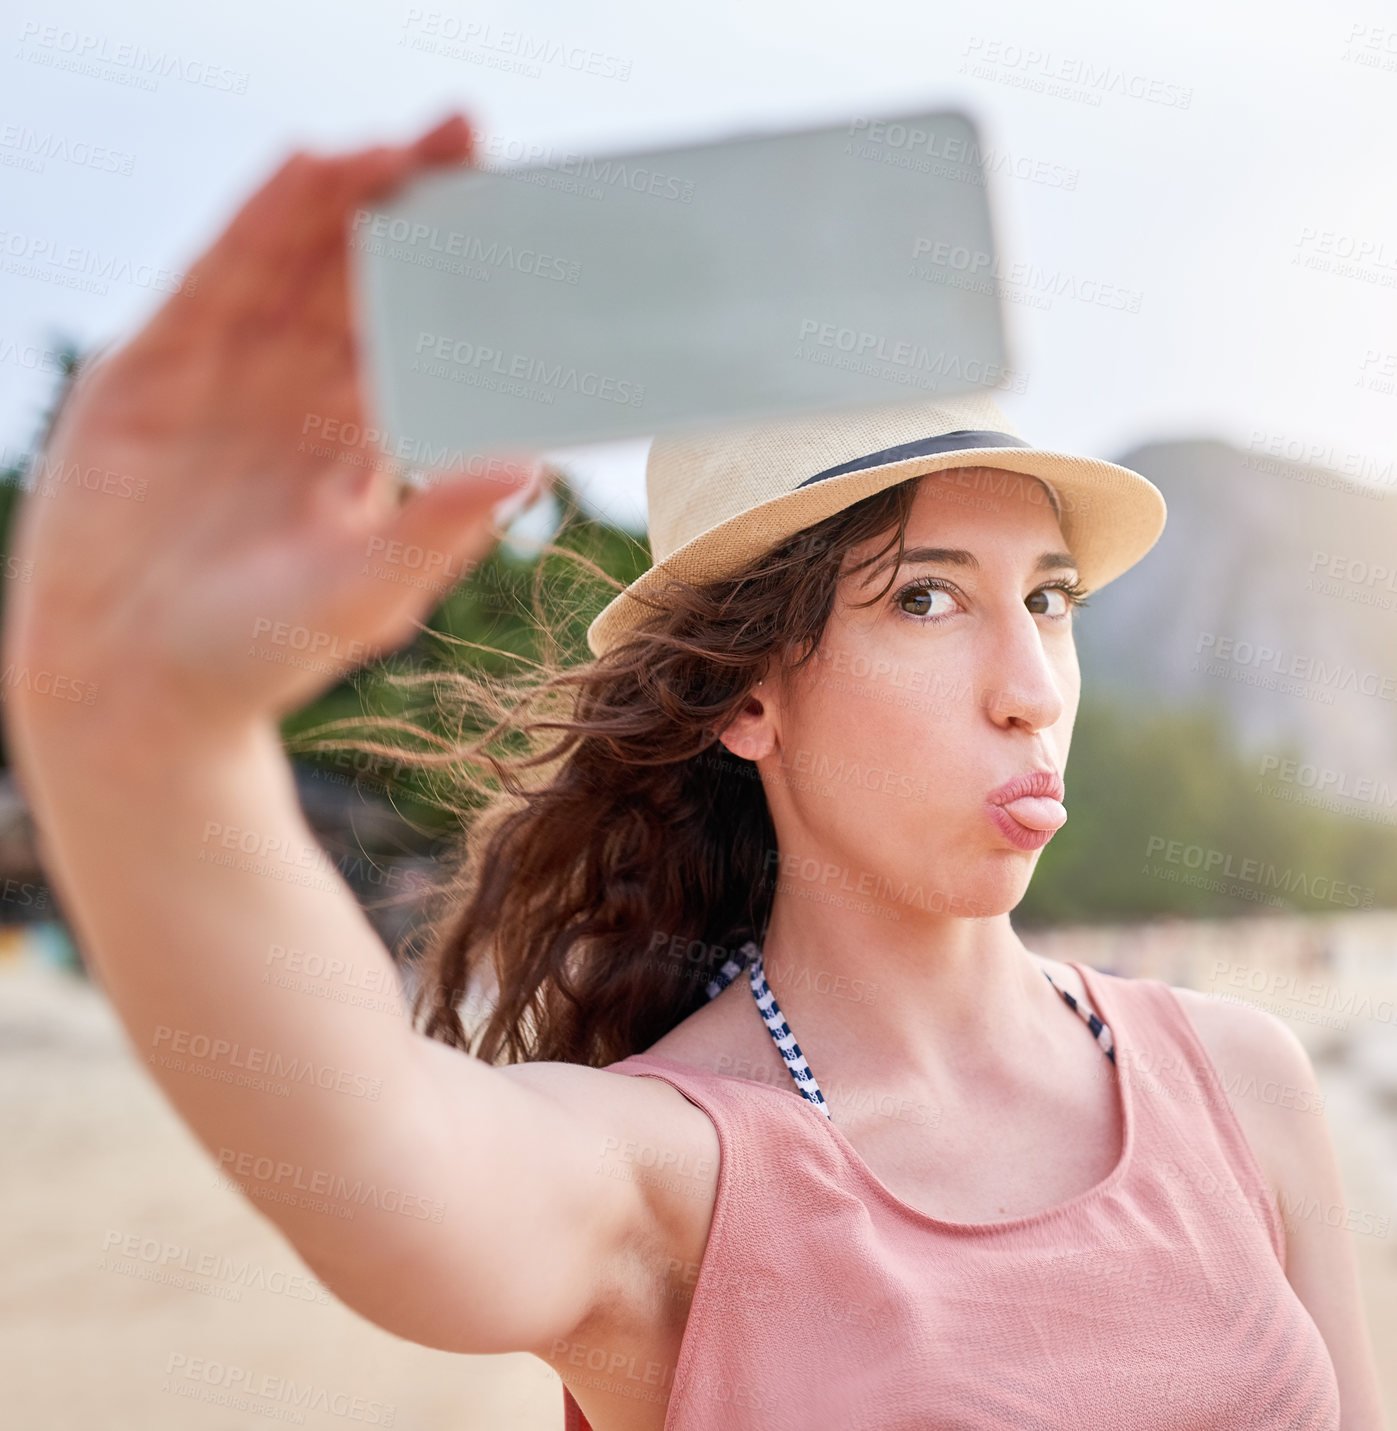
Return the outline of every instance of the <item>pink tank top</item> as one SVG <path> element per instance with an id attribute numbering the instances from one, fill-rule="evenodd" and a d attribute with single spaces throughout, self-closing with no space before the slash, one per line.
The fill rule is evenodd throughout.
<path id="1" fill-rule="evenodd" d="M 676 1366 L 665 1369 L 671 1389 L 664 1431 L 762 1431 L 781 1426 L 859 1431 L 1104 1431 L 1162 1427 L 1184 1431 L 1338 1431 L 1340 1400 L 1332 1361 L 1317 1327 L 1285 1278 L 1284 1224 L 1214 1066 L 1168 984 L 1106 974 L 1072 963 L 1111 1033 L 1124 1130 L 1120 1161 L 1100 1184 L 1047 1211 L 991 1223 L 944 1222 L 905 1204 L 876 1178 L 838 1128 L 793 1086 L 770 1085 L 694 1069 L 653 1054 L 636 1054 L 611 1066 L 613 1071 L 663 1079 L 708 1115 L 717 1130 L 720 1158 L 714 1214 Z M 591 1431 L 565 1386 L 565 1431 Z"/>

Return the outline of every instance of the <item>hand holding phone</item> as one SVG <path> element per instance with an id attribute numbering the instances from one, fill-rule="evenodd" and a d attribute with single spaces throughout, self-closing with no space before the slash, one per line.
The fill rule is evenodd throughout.
<path id="1" fill-rule="evenodd" d="M 295 153 L 249 200 L 142 330 L 81 368 L 49 437 L 19 515 L 14 550 L 35 572 L 6 605 L 5 660 L 19 668 L 60 674 L 65 698 L 11 693 L 12 722 L 47 730 L 61 743 L 70 713 L 95 721 L 120 718 L 143 739 L 162 739 L 174 726 L 216 732 L 292 711 L 343 675 L 412 639 L 418 621 L 446 592 L 425 589 L 393 554 L 413 545 L 441 555 L 440 569 L 457 573 L 491 546 L 491 509 L 528 481 L 537 464 L 524 455 L 468 456 L 451 479 L 400 502 L 394 468 L 381 449 L 363 393 L 352 325 L 345 235 L 352 214 L 418 174 L 455 170 L 473 154 L 469 126 L 457 115 L 412 143 L 332 157 Z"/>

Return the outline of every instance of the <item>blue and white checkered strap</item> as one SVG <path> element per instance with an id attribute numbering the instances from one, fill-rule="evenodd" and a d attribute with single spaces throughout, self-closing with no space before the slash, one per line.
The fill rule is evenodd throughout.
<path id="1" fill-rule="evenodd" d="M 823 1112 L 827 1118 L 832 1118 L 820 1089 L 764 977 L 761 952 L 754 941 L 749 940 L 722 968 L 708 986 L 708 998 L 714 998 L 733 981 L 745 966 L 749 966 L 749 980 L 759 1011 L 801 1094 Z"/>
<path id="2" fill-rule="evenodd" d="M 832 1117 L 813 1074 L 764 977 L 761 952 L 757 951 L 751 963 L 749 977 L 758 1008 L 774 1041 L 803 1096 L 818 1107 L 832 1122 Z"/>
<path id="3" fill-rule="evenodd" d="M 749 981 L 760 1013 L 802 1096 L 819 1108 L 832 1122 L 832 1116 L 811 1070 L 764 977 L 761 949 L 750 939 L 721 969 L 708 986 L 707 993 L 710 1000 L 721 993 L 745 967 L 749 967 Z M 1044 975 L 1069 1006 L 1081 1016 L 1108 1057 L 1116 1062 L 1113 1039 L 1109 1028 L 1095 1013 L 1091 1013 L 1066 990 L 1059 987 L 1045 969 Z"/>
<path id="4" fill-rule="evenodd" d="M 1066 1002 L 1087 1024 L 1096 1040 L 1111 1061 L 1116 1062 L 1115 1046 L 1110 1029 L 1099 1016 L 1083 1007 L 1070 992 L 1057 986 L 1045 969 L 1044 974 L 1058 991 Z"/>
<path id="5" fill-rule="evenodd" d="M 719 995 L 751 961 L 760 952 L 754 940 L 748 940 L 737 953 L 726 961 L 718 973 L 707 986 L 707 996 L 711 1000 Z"/>

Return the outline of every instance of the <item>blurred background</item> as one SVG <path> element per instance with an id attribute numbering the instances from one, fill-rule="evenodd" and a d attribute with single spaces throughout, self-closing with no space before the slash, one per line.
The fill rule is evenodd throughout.
<path id="1" fill-rule="evenodd" d="M 947 105 L 976 117 L 1001 251 L 1000 284 L 1018 390 L 994 396 L 1031 440 L 1132 466 L 1164 491 L 1170 523 L 1150 557 L 1095 597 L 1077 625 L 1086 689 L 1067 775 L 1073 818 L 1047 849 L 1014 923 L 1038 952 L 1255 1002 L 1289 1022 L 1314 1057 L 1341 1160 L 1375 1345 L 1397 1338 L 1397 672 L 1397 191 L 1387 179 L 1397 98 L 1397 15 L 1380 4 L 1181 4 L 1152 16 L 1090 3 L 842 6 L 785 0 L 653 6 L 622 0 L 576 8 L 535 0 L 466 6 L 253 1 L 219 14 L 133 0 L 117 14 L 91 3 L 18 7 L 0 69 L 0 550 L 45 422 L 78 355 L 140 323 L 253 186 L 293 146 L 337 148 L 410 135 L 454 106 L 470 114 L 493 163 L 712 138 L 753 123 L 812 124 Z M 286 1413 L 179 1397 L 165 1373 L 172 1356 L 208 1357 L 394 1405 L 398 1428 L 559 1427 L 559 1381 L 532 1357 L 451 1357 L 388 1336 L 306 1286 L 293 1252 L 214 1169 L 142 1071 L 76 949 L 45 879 L 21 793 L 3 767 L 0 784 L 0 1369 L 15 1425 L 232 1428 Z M 391 946 L 414 928 L 414 894 L 451 831 L 430 790 L 389 761 L 301 747 L 325 719 L 399 710 L 382 668 L 366 668 L 285 723 L 311 824 Z M 556 490 L 515 519 L 509 540 L 433 613 L 434 630 L 527 655 L 535 541 L 546 536 L 586 552 L 622 581 L 645 569 L 643 441 L 551 453 Z M 580 656 L 600 591 L 582 592 L 558 634 Z M 440 653 L 428 640 L 393 657 L 393 669 L 426 669 Z M 1397 1411 L 1397 1369 L 1381 1364 L 1389 1418 Z M 29 574 L 7 555 L 0 597 Z"/>

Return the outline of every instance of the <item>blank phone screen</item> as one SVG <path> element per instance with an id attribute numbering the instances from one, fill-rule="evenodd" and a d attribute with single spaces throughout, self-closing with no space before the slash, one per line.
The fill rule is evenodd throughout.
<path id="1" fill-rule="evenodd" d="M 612 155 L 569 155 L 513 170 L 438 172 L 420 178 L 384 206 L 355 213 L 349 235 L 365 361 L 375 415 L 400 458 L 427 467 L 510 446 L 540 449 L 797 412 L 999 387 L 1011 383 L 995 281 L 998 266 L 976 130 L 962 113 L 938 113 L 894 119 L 855 119 L 833 127 L 741 136 L 703 145 Z"/>

